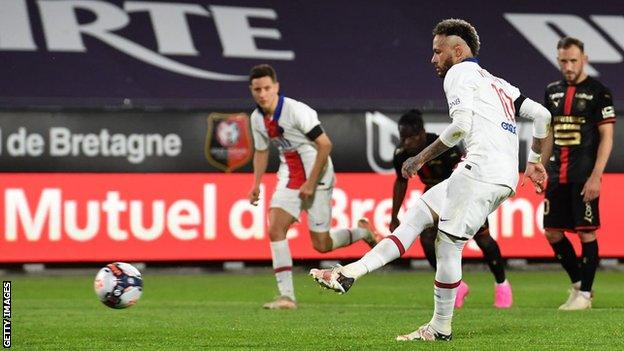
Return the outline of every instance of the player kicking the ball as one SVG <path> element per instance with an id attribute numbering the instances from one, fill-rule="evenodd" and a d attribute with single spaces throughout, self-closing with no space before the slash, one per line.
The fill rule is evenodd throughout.
<path id="1" fill-rule="evenodd" d="M 434 285 L 434 313 L 430 321 L 409 334 L 399 335 L 396 339 L 400 341 L 419 340 L 431 341 L 452 339 L 451 324 L 456 293 L 462 277 L 461 260 L 463 247 L 476 233 L 489 215 L 505 200 L 514 194 L 518 179 L 518 142 L 515 119 L 516 115 L 533 119 L 533 141 L 525 174 L 541 192 L 546 178 L 546 172 L 540 162 L 540 155 L 548 133 L 551 115 L 543 106 L 523 96 L 517 88 L 481 68 L 476 59 L 481 44 L 475 28 L 464 20 L 448 19 L 437 24 L 433 31 L 433 56 L 431 60 L 439 77 L 444 78 L 444 87 L 452 122 L 435 141 L 418 154 L 404 161 L 402 172 L 406 178 L 415 176 L 424 164 L 464 139 L 467 151 L 466 159 L 460 162 L 449 178 L 432 187 L 407 212 L 402 223 L 387 237 L 359 260 L 346 266 L 337 266 L 330 270 L 313 269 L 310 273 L 319 284 L 342 293 L 347 292 L 357 279 L 397 258 L 411 245 L 421 232 L 437 223 L 436 255 L 437 263 Z"/>
<path id="2" fill-rule="evenodd" d="M 269 216 L 269 232 L 273 266 L 280 296 L 264 305 L 266 309 L 293 309 L 297 308 L 292 277 L 292 259 L 286 235 L 290 226 L 298 220 L 301 211 L 307 211 L 309 228 L 313 247 L 318 251 L 324 253 L 363 240 L 372 247 L 378 242 L 372 227 L 366 219 L 360 219 L 357 228 L 330 230 L 331 220 L 331 199 L 335 176 L 329 155 L 332 147 L 331 141 L 322 129 L 316 111 L 305 104 L 279 94 L 279 86 L 274 69 L 266 64 L 252 68 L 249 79 L 251 93 L 257 105 L 251 116 L 251 124 L 255 149 L 253 161 L 254 175 L 254 183 L 249 195 L 250 202 L 256 205 L 260 198 L 260 186 L 262 177 L 266 171 L 269 156 L 268 145 L 269 141 L 275 144 L 279 151 L 281 162 L 277 173 L 278 182 L 270 203 Z"/>
<path id="3" fill-rule="evenodd" d="M 424 127 L 424 123 L 421 111 L 413 109 L 407 112 L 400 117 L 398 124 L 400 143 L 394 153 L 393 164 L 395 168 L 396 174 L 393 190 L 393 204 L 390 231 L 394 231 L 399 225 L 398 212 L 403 202 L 408 185 L 408 180 L 402 176 L 402 165 L 408 158 L 413 157 L 438 138 L 437 134 L 427 132 Z M 499 246 L 495 239 L 490 235 L 488 221 L 478 231 L 473 238 L 478 247 L 482 250 L 484 259 L 488 265 L 495 279 L 494 306 L 498 308 L 510 308 L 513 303 L 512 286 L 506 278 L 505 270 Z M 460 161 L 464 153 L 458 144 L 424 164 L 418 172 L 418 176 L 425 187 L 425 192 L 451 175 L 453 170 Z M 437 226 L 432 226 L 421 233 L 419 238 L 426 258 L 435 271 L 436 263 L 435 243 L 437 236 Z M 461 308 L 469 292 L 469 286 L 463 280 L 458 287 L 454 308 Z"/>

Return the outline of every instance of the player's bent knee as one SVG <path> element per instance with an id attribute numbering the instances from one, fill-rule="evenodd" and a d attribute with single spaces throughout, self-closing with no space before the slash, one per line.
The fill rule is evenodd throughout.
<path id="1" fill-rule="evenodd" d="M 461 280 L 462 278 L 461 255 L 459 258 L 441 259 L 438 257 L 435 277 L 436 281 L 444 283 L 453 283 Z"/>
<path id="2" fill-rule="evenodd" d="M 322 253 L 326 253 L 332 251 L 331 245 L 327 245 L 322 243 L 314 243 L 313 241 L 313 247 L 317 252 Z"/>
<path id="3" fill-rule="evenodd" d="M 449 238 L 444 233 L 439 233 L 438 236 L 436 251 L 437 262 L 435 279 L 439 282 L 444 283 L 454 283 L 460 281 L 462 277 L 461 254 L 465 242 L 456 242 Z"/>
<path id="4" fill-rule="evenodd" d="M 564 234 L 562 233 L 564 232 L 556 231 L 552 231 L 546 230 L 545 232 L 545 236 L 549 243 L 554 243 L 558 242 L 563 239 Z"/>
<path id="5" fill-rule="evenodd" d="M 313 247 L 316 251 L 320 253 L 324 253 L 332 251 L 332 243 L 331 238 L 327 235 L 323 235 L 320 233 L 310 232 L 311 236 L 311 239 Z"/>
<path id="6" fill-rule="evenodd" d="M 461 281 L 462 279 L 461 263 L 455 267 L 445 266 L 438 264 L 436 270 L 435 279 L 437 282 L 449 284 L 455 283 Z"/>
<path id="7" fill-rule="evenodd" d="M 271 241 L 276 241 L 285 240 L 286 238 L 288 228 L 282 228 L 276 225 L 270 225 L 268 230 L 268 234 Z"/>
<path id="8" fill-rule="evenodd" d="M 579 232 L 579 235 L 581 242 L 585 243 L 595 241 L 597 238 L 595 230 L 590 232 Z"/>
<path id="9" fill-rule="evenodd" d="M 404 217 L 401 224 L 408 224 L 418 229 L 421 231 L 434 225 L 434 216 L 435 214 L 423 200 L 419 199 L 413 206 L 409 208 Z"/>

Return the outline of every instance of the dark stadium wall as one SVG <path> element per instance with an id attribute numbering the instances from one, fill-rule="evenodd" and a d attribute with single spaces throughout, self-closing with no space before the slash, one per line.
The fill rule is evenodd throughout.
<path id="1" fill-rule="evenodd" d="M 234 0 L 225 5 L 206 0 L 158 1 L 104 0 L 78 1 L 30 0 L 4 0 L 0 5 L 0 60 L 4 63 L 0 85 L 0 105 L 4 108 L 157 108 L 186 109 L 190 108 L 238 110 L 248 105 L 247 74 L 252 65 L 266 62 L 275 66 L 285 92 L 323 110 L 354 110 L 377 109 L 397 111 L 413 107 L 441 111 L 446 109 L 440 79 L 436 77 L 430 64 L 433 27 L 439 20 L 450 17 L 466 18 L 477 27 L 482 43 L 480 62 L 489 71 L 514 83 L 528 96 L 538 100 L 543 98 L 545 83 L 559 79 L 554 47 L 561 35 L 577 36 L 585 42 L 590 64 L 586 69 L 613 90 L 617 109 L 624 109 L 624 67 L 623 8 L 620 0 L 586 1 L 568 1 L 563 8 L 560 1 L 527 1 L 523 2 L 481 1 L 478 6 L 466 1 L 445 1 L 445 7 L 433 2 L 403 1 L 380 2 L 371 0 L 334 2 Z"/>
<path id="2" fill-rule="evenodd" d="M 221 172 L 225 170 L 236 172 L 251 172 L 250 157 L 253 151 L 247 117 L 239 114 L 217 114 L 210 112 L 62 112 L 57 113 L 37 112 L 0 112 L 0 172 Z M 372 110 L 359 113 L 320 113 L 320 119 L 324 129 L 332 140 L 334 147 L 331 155 L 337 172 L 368 172 L 385 173 L 392 172 L 392 157 L 398 138 L 397 121 L 399 114 Z M 529 121 L 519 121 L 518 132 L 520 139 L 520 172 L 524 169 L 532 128 Z M 450 120 L 445 114 L 425 114 L 426 128 L 432 132 L 441 132 Z M 614 147 L 607 169 L 609 173 L 624 172 L 624 149 Z M 615 140 L 624 140 L 624 123 L 615 123 Z M 277 150 L 273 149 L 269 171 L 275 171 L 278 165 Z M 241 156 L 232 162 L 232 157 L 227 157 L 228 153 Z"/>

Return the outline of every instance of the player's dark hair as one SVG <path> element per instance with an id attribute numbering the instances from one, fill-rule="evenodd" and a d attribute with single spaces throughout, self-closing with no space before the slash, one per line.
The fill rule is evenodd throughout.
<path id="1" fill-rule="evenodd" d="M 448 36 L 455 35 L 460 37 L 465 41 L 472 52 L 473 56 L 478 56 L 480 47 L 480 40 L 476 30 L 471 24 L 464 20 L 451 18 L 452 19 L 446 19 L 438 23 L 433 30 L 433 35 L 443 35 Z"/>
<path id="2" fill-rule="evenodd" d="M 401 125 L 411 126 L 416 134 L 420 132 L 424 129 L 424 123 L 421 111 L 417 109 L 412 109 L 402 115 L 399 119 L 398 124 Z"/>
<path id="3" fill-rule="evenodd" d="M 271 78 L 273 82 L 277 82 L 277 76 L 275 70 L 270 65 L 266 64 L 261 64 L 253 67 L 250 72 L 249 77 L 249 83 L 251 83 L 253 79 L 255 79 L 265 77 L 269 77 Z"/>
<path id="4" fill-rule="evenodd" d="M 571 47 L 572 46 L 577 46 L 583 54 L 584 50 L 584 43 L 580 40 L 576 38 L 572 37 L 564 37 L 559 40 L 559 41 L 557 45 L 557 49 L 567 49 Z"/>

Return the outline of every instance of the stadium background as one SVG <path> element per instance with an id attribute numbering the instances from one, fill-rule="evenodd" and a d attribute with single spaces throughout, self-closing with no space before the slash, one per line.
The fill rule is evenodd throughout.
<path id="1" fill-rule="evenodd" d="M 228 1 L 226 6 L 207 1 L 52 1 L 4 0 L 0 6 L 0 59 L 3 63 L 0 91 L 0 169 L 4 180 L 0 186 L 0 263 L 51 262 L 269 260 L 264 212 L 266 201 L 255 209 L 245 203 L 252 177 L 249 161 L 251 143 L 245 120 L 237 117 L 253 108 L 246 81 L 249 68 L 257 63 L 268 62 L 276 68 L 283 92 L 318 109 L 323 126 L 334 142 L 333 158 L 338 174 L 335 211 L 335 225 L 353 225 L 362 214 L 370 217 L 379 231 L 386 231 L 391 205 L 391 156 L 397 139 L 396 120 L 402 111 L 415 107 L 424 110 L 428 129 L 439 131 L 447 122 L 442 85 L 429 64 L 432 26 L 444 17 L 463 17 L 476 25 L 484 45 L 479 59 L 484 67 L 516 84 L 528 96 L 541 102 L 545 84 L 560 78 L 554 60 L 556 39 L 565 34 L 584 39 L 591 64 L 587 69 L 613 91 L 616 111 L 624 111 L 624 19 L 620 2 L 568 2 L 564 11 L 557 2 L 510 4 L 488 1 L 484 8 L 457 1 L 446 7 L 407 1 L 386 2 L 362 1 L 337 9 L 332 2 Z M 542 200 L 526 187 L 491 217 L 492 228 L 505 257 L 540 258 L 552 256 L 541 229 Z M 601 203 L 603 226 L 600 232 L 602 257 L 624 258 L 623 227 L 617 212 L 624 183 L 624 152 L 617 142 L 624 136 L 624 126 L 616 122 L 615 146 L 605 175 Z M 294 259 L 358 258 L 367 248 L 363 245 L 324 255 L 314 252 L 304 229 L 298 226 L 291 232 Z M 530 130 L 525 122 L 520 123 L 521 159 L 525 159 Z M 476 246 L 468 246 L 465 256 L 481 256 Z M 265 176 L 265 190 L 270 191 L 274 184 L 273 175 Z M 408 250 L 408 257 L 423 257 L 419 247 Z M 413 181 L 411 198 L 423 188 Z M 275 156 L 269 170 L 274 170 L 277 164 Z M 235 127 L 239 134 L 228 134 Z"/>

